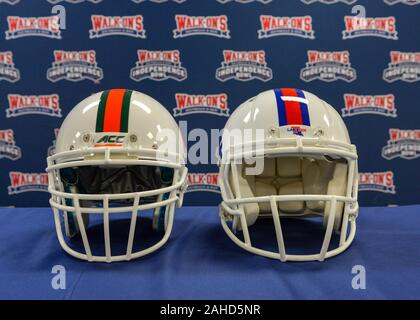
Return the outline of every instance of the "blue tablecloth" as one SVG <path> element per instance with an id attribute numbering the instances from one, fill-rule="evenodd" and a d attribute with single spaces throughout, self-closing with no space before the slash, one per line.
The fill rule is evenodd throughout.
<path id="1" fill-rule="evenodd" d="M 51 210 L 46 208 L 0 209 L 0 299 L 7 299 L 404 299 L 420 299 L 420 206 L 391 208 L 363 208 L 359 215 L 357 237 L 351 248 L 343 254 L 324 262 L 294 263 L 282 263 L 245 252 L 228 239 L 220 225 L 216 207 L 193 207 L 180 209 L 176 213 L 175 226 L 169 242 L 158 252 L 138 260 L 112 264 L 84 262 L 71 257 L 62 251 L 56 238 Z M 53 290 L 51 284 L 52 277 L 51 270 L 54 265 L 63 265 L 66 269 L 66 290 Z M 366 290 L 353 290 L 352 285 L 352 267 L 360 264 L 366 268 Z"/>

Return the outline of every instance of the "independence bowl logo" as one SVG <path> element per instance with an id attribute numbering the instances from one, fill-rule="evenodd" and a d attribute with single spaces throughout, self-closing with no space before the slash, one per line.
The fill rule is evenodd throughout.
<path id="1" fill-rule="evenodd" d="M 187 187 L 186 193 L 191 192 L 209 192 L 220 193 L 220 188 L 218 182 L 218 173 L 189 173 L 187 177 L 188 185 L 188 189 Z"/>
<path id="2" fill-rule="evenodd" d="M 329 82 L 339 80 L 343 80 L 349 82 L 356 80 L 357 76 L 356 70 L 351 67 L 350 58 L 350 53 L 347 51 L 335 51 L 333 52 L 309 50 L 308 53 L 308 62 L 306 63 L 306 67 L 301 70 L 300 78 L 305 82 L 309 82 L 317 79 L 322 81 Z"/>
<path id="3" fill-rule="evenodd" d="M 16 94 L 9 94 L 8 97 L 9 106 L 6 110 L 6 118 L 16 117 L 29 114 L 38 114 L 51 116 L 56 117 L 62 117 L 58 94 L 44 95 L 32 95 L 28 96 Z"/>
<path id="4" fill-rule="evenodd" d="M 226 15 L 214 16 L 197 16 L 179 15 L 175 16 L 176 27 L 173 31 L 173 35 L 174 39 L 197 35 L 205 35 L 212 36 L 229 39 L 230 37 L 230 32 L 228 26 L 228 19 Z"/>
<path id="5" fill-rule="evenodd" d="M 14 135 L 14 131 L 11 129 L 7 129 L 5 130 L 0 130 L 0 159 L 6 158 L 10 160 L 15 161 L 21 158 L 21 148 L 17 146 L 15 140 Z"/>
<path id="6" fill-rule="evenodd" d="M 392 16 L 388 17 L 368 18 L 359 17 L 351 16 L 345 16 L 344 19 L 345 25 L 345 29 L 343 32 L 343 40 L 350 39 L 361 37 L 379 37 L 394 40 L 398 40 L 398 33 L 396 29 L 396 18 Z"/>
<path id="7" fill-rule="evenodd" d="M 315 39 L 311 16 L 293 17 L 276 17 L 269 15 L 260 15 L 261 28 L 258 32 L 258 39 L 268 38 L 278 36 L 292 36 L 310 39 Z"/>
<path id="8" fill-rule="evenodd" d="M 27 192 L 35 192 L 39 191 L 48 192 L 48 173 L 32 173 L 14 172 L 10 172 L 9 175 L 11 184 L 8 188 L 8 194 L 13 195 L 22 193 Z"/>
<path id="9" fill-rule="evenodd" d="M 407 82 L 415 82 L 420 80 L 420 52 L 410 52 L 390 51 L 391 62 L 389 64 L 388 68 L 384 70 L 383 75 L 383 79 L 387 82 L 391 83 L 399 80 Z"/>
<path id="10" fill-rule="evenodd" d="M 400 158 L 408 160 L 412 160 L 420 157 L 420 130 L 412 130 L 390 129 L 389 132 L 390 136 L 390 140 L 388 140 L 388 145 L 384 147 L 382 151 L 382 155 L 385 159 L 390 160 L 394 159 L 399 157 Z"/>
<path id="11" fill-rule="evenodd" d="M 102 2 L 104 0 L 46 0 L 49 2 L 53 4 L 56 4 L 61 2 L 65 2 L 73 4 L 76 4 L 84 2 L 90 2 L 95 4 L 98 3 Z"/>
<path id="12" fill-rule="evenodd" d="M 109 36 L 119 35 L 128 36 L 136 38 L 146 39 L 146 32 L 144 28 L 142 15 L 128 16 L 114 16 L 92 15 L 91 18 L 92 24 L 92 28 L 89 32 L 90 36 L 90 39 L 99 38 Z"/>
<path id="13" fill-rule="evenodd" d="M 420 0 L 384 0 L 385 3 L 389 5 L 402 4 L 411 5 L 415 5 L 420 4 Z"/>
<path id="14" fill-rule="evenodd" d="M 55 60 L 52 65 L 53 66 L 47 70 L 47 79 L 53 82 L 56 82 L 62 80 L 66 80 L 75 82 L 85 80 L 90 80 L 98 84 L 103 77 L 103 72 L 102 68 L 98 67 L 96 59 L 96 50 L 82 51 L 70 51 L 54 50 L 54 56 Z"/>
<path id="15" fill-rule="evenodd" d="M 397 117 L 397 109 L 395 103 L 395 97 L 393 94 L 383 95 L 366 95 L 344 94 L 344 100 L 345 106 L 342 110 L 342 117 L 348 117 L 357 115 L 368 114 L 372 114 L 381 115 L 394 118 Z"/>
<path id="16" fill-rule="evenodd" d="M 13 53 L 9 51 L 5 51 L 7 52 L 0 52 L 0 81 L 3 80 L 13 83 L 18 81 L 19 79 L 20 81 L 20 71 L 14 66 Z"/>
<path id="17" fill-rule="evenodd" d="M 62 39 L 61 32 L 59 25 L 59 16 L 39 17 L 31 17 L 7 16 L 8 30 L 5 32 L 6 36 L 6 40 L 15 39 L 25 37 L 36 36 L 49 38 L 56 39 Z"/>
<path id="18" fill-rule="evenodd" d="M 258 2 L 263 4 L 267 4 L 271 2 L 273 0 L 216 0 L 219 2 L 223 4 L 230 2 L 234 2 L 234 1 L 238 3 L 244 4 L 254 2 Z"/>
<path id="19" fill-rule="evenodd" d="M 266 54 L 264 50 L 254 51 L 242 51 L 224 50 L 223 52 L 224 60 L 221 67 L 216 70 L 216 79 L 222 82 L 233 79 L 241 81 L 248 81 L 256 79 L 266 82 L 273 78 L 272 69 L 267 67 L 266 58 Z"/>
<path id="20" fill-rule="evenodd" d="M 181 93 L 177 93 L 175 96 L 177 106 L 173 110 L 174 117 L 184 116 L 187 115 L 200 113 L 211 114 L 221 116 L 229 117 L 228 98 L 226 94 L 202 95 L 192 95 Z"/>
<path id="21" fill-rule="evenodd" d="M 186 68 L 182 67 L 181 64 L 180 54 L 179 50 L 154 51 L 144 50 L 138 50 L 137 54 L 138 60 L 135 67 L 131 69 L 130 78 L 135 81 L 140 81 L 148 79 L 159 81 L 170 79 L 181 81 L 186 80 L 188 75 Z"/>
<path id="22" fill-rule="evenodd" d="M 331 4 L 340 3 L 349 4 L 353 4 L 358 0 L 301 0 L 303 3 L 308 4 L 316 3 L 317 2 L 325 4 Z"/>
<path id="23" fill-rule="evenodd" d="M 9 4 L 10 5 L 14 5 L 20 2 L 20 0 L 0 0 L 0 4 L 3 3 Z"/>
<path id="24" fill-rule="evenodd" d="M 58 136 L 59 130 L 59 128 L 55 128 L 54 131 L 55 138 L 52 143 L 52 144 L 48 149 L 48 157 L 53 155 L 55 153 L 56 147 L 56 141 Z"/>
<path id="25" fill-rule="evenodd" d="M 392 194 L 396 194 L 396 188 L 394 182 L 394 173 L 390 171 L 385 172 L 365 173 L 359 173 L 359 191 L 370 191 L 386 193 Z"/>

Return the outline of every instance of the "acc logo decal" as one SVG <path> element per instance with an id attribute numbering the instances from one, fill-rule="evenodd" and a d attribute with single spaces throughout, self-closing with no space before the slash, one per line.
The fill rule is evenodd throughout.
<path id="1" fill-rule="evenodd" d="M 141 3 L 146 1 L 150 1 L 156 3 L 163 3 L 168 1 L 172 1 L 170 0 L 132 0 L 132 2 L 137 3 Z M 171 0 L 177 3 L 182 3 L 186 1 L 187 0 Z"/>
<path id="2" fill-rule="evenodd" d="M 272 79 L 272 69 L 267 67 L 266 58 L 266 54 L 264 50 L 254 51 L 242 51 L 224 50 L 223 52 L 224 60 L 221 67 L 216 70 L 216 79 L 223 82 L 231 79 L 235 79 L 241 81 L 247 81 L 257 79 L 266 82 Z"/>
<path id="3" fill-rule="evenodd" d="M 8 26 L 9 29 L 5 32 L 6 36 L 6 40 L 16 39 L 24 37 L 35 36 L 45 37 L 55 39 L 62 39 L 61 32 L 59 25 L 59 16 L 39 17 L 29 17 L 7 16 Z"/>
<path id="4" fill-rule="evenodd" d="M 384 70 L 383 75 L 384 80 L 391 83 L 399 80 L 407 82 L 415 82 L 420 80 L 420 52 L 410 52 L 390 51 L 391 61 L 388 68 Z"/>
<path id="5" fill-rule="evenodd" d="M 333 4 L 337 3 L 352 4 L 356 2 L 358 0 L 300 0 L 304 3 L 307 4 L 311 4 L 317 2 L 325 4 Z"/>
<path id="6" fill-rule="evenodd" d="M 130 78 L 135 81 L 141 81 L 147 79 L 158 81 L 169 79 L 180 81 L 187 79 L 187 69 L 181 66 L 180 54 L 179 50 L 156 51 L 142 50 L 137 51 L 138 60 L 135 67 L 131 69 Z"/>
<path id="7" fill-rule="evenodd" d="M 5 158 L 15 161 L 21 158 L 21 148 L 16 145 L 14 137 L 14 131 L 11 129 L 7 129 L 5 130 L 0 130 L 0 159 Z"/>
<path id="8" fill-rule="evenodd" d="M 349 82 L 356 80 L 357 76 L 356 70 L 351 67 L 350 58 L 350 53 L 347 51 L 324 52 L 312 50 L 308 50 L 308 61 L 305 68 L 302 69 L 300 77 L 303 81 L 308 82 L 318 79 L 322 81 L 330 82 L 338 80 L 342 80 Z"/>
<path id="9" fill-rule="evenodd" d="M 206 35 L 229 39 L 230 37 L 230 32 L 228 26 L 228 19 L 226 15 L 214 16 L 198 16 L 176 15 L 175 17 L 176 27 L 173 31 L 173 38 L 180 38 L 197 35 Z"/>
<path id="10" fill-rule="evenodd" d="M 409 5 L 415 5 L 420 4 L 420 0 L 384 0 L 385 3 L 389 5 L 394 5 L 399 3 Z"/>
<path id="11" fill-rule="evenodd" d="M 258 32 L 258 39 L 268 38 L 276 36 L 293 36 L 311 39 L 315 39 L 311 16 L 293 17 L 276 17 L 269 15 L 260 15 L 261 28 Z"/>
<path id="12" fill-rule="evenodd" d="M 104 135 L 97 140 L 95 144 L 95 147 L 110 146 L 114 147 L 121 146 L 122 146 L 124 142 L 125 136 L 113 135 Z"/>
<path id="13" fill-rule="evenodd" d="M 59 132 L 59 128 L 55 128 L 54 130 L 54 134 L 55 138 L 52 143 L 52 144 L 48 149 L 48 156 L 53 156 L 51 155 L 55 154 L 56 146 L 56 142 L 58 135 Z"/>
<path id="14" fill-rule="evenodd" d="M 74 4 L 85 2 L 98 3 L 99 3 L 103 0 L 46 0 L 49 2 L 53 4 L 56 4 L 61 2 L 65 2 L 69 3 Z"/>
<path id="15" fill-rule="evenodd" d="M 8 118 L 20 116 L 28 114 L 38 114 L 51 116 L 56 117 L 62 117 L 58 94 L 46 95 L 41 95 L 37 96 L 35 95 L 27 96 L 15 94 L 8 94 L 9 107 L 6 111 L 6 117 Z"/>
<path id="16" fill-rule="evenodd" d="M 390 160 L 400 157 L 400 158 L 408 160 L 412 160 L 420 157 L 420 130 L 412 130 L 390 129 L 389 132 L 390 136 L 390 140 L 388 141 L 388 145 L 384 147 L 382 151 L 382 155 L 385 159 Z"/>
<path id="17" fill-rule="evenodd" d="M 99 38 L 107 36 L 119 35 L 123 35 L 132 37 L 146 39 L 146 31 L 144 30 L 143 19 L 143 15 L 129 16 L 114 16 L 92 15 L 91 18 L 92 24 L 92 28 L 90 31 L 90 39 Z"/>
<path id="18" fill-rule="evenodd" d="M 394 184 L 394 173 L 390 171 L 385 172 L 365 173 L 359 173 L 359 191 L 370 191 L 386 193 L 392 194 L 396 194 L 396 188 Z"/>
<path id="19" fill-rule="evenodd" d="M 361 37 L 368 37 L 368 36 L 385 38 L 387 39 L 398 40 L 398 33 L 396 29 L 396 21 L 395 17 L 389 17 L 367 18 L 351 16 L 345 16 L 344 19 L 345 25 L 345 29 L 343 32 L 343 39 L 349 39 Z"/>
<path id="20" fill-rule="evenodd" d="M 189 173 L 187 177 L 188 185 L 188 189 L 187 187 L 186 193 L 191 192 L 209 192 L 220 193 L 220 188 L 218 182 L 218 173 Z"/>
<path id="21" fill-rule="evenodd" d="M 13 58 L 13 53 L 9 51 L 5 51 L 7 52 L 0 52 L 0 81 L 5 80 L 12 83 L 16 82 L 21 79 L 20 78 L 20 72 L 16 67 L 15 69 Z"/>
<path id="22" fill-rule="evenodd" d="M 20 0 L 0 0 L 0 4 L 2 3 L 11 4 L 9 5 L 14 5 L 20 2 Z"/>
<path id="23" fill-rule="evenodd" d="M 11 184 L 8 188 L 8 194 L 11 195 L 20 194 L 20 193 L 36 191 L 44 191 L 44 192 L 48 191 L 48 173 L 30 173 L 14 172 L 10 172 L 9 175 Z"/>
<path id="24" fill-rule="evenodd" d="M 233 1 L 243 4 L 254 2 L 259 2 L 263 4 L 266 4 L 271 2 L 273 0 L 216 0 L 219 2 L 223 4 L 230 2 L 234 2 Z"/>
<path id="25" fill-rule="evenodd" d="M 393 94 L 383 95 L 366 95 L 344 94 L 344 100 L 345 106 L 342 110 L 342 116 L 345 117 L 364 114 L 374 114 L 386 116 L 395 118 L 397 115 L 397 110 L 395 104 L 395 97 Z"/>
<path id="26" fill-rule="evenodd" d="M 54 56 L 55 60 L 52 65 L 53 66 L 47 70 L 47 79 L 53 82 L 56 82 L 62 80 L 67 80 L 75 82 L 85 80 L 85 79 L 90 80 L 96 83 L 103 79 L 103 69 L 97 66 L 96 55 L 96 51 L 92 50 L 86 51 L 70 51 L 54 50 Z"/>
<path id="27" fill-rule="evenodd" d="M 202 113 L 212 114 L 220 116 L 229 116 L 229 110 L 227 102 L 228 98 L 226 94 L 205 95 L 191 95 L 182 93 L 178 93 L 175 95 L 177 107 L 173 109 L 174 117 L 183 116 L 191 114 Z"/>

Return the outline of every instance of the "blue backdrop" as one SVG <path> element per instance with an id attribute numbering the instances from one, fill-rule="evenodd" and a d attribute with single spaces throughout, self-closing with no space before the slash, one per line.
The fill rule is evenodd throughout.
<path id="1" fill-rule="evenodd" d="M 420 106 L 420 0 L 414 0 L 187 0 L 65 0 L 0 0 L 0 206 L 48 206 L 47 179 L 44 173 L 47 154 L 53 152 L 55 136 L 63 119 L 76 103 L 95 92 L 116 87 L 135 89 L 150 95 L 162 103 L 180 120 L 187 120 L 189 130 L 200 128 L 209 131 L 214 128 L 222 128 L 229 115 L 240 103 L 262 91 L 277 87 L 296 87 L 313 92 L 333 105 L 342 114 L 360 154 L 360 196 L 362 205 L 419 204 Z M 216 165 L 189 165 L 191 186 L 186 197 L 187 205 L 216 205 L 219 201 Z"/>

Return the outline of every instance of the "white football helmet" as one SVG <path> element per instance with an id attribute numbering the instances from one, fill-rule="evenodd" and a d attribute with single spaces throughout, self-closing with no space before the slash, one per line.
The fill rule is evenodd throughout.
<path id="1" fill-rule="evenodd" d="M 313 94 L 296 89 L 276 89 L 264 92 L 240 105 L 231 115 L 225 127 L 219 153 L 219 181 L 223 200 L 220 207 L 221 223 L 228 236 L 238 245 L 244 249 L 253 253 L 283 261 L 300 261 L 323 260 L 341 253 L 349 247 L 355 236 L 358 211 L 358 158 L 355 145 L 351 144 L 346 126 L 340 116 L 333 107 Z M 284 218 L 306 216 L 322 216 L 325 233 L 320 250 L 315 253 L 301 254 L 289 254 L 285 247 Z M 275 250 L 267 250 L 253 245 L 250 228 L 256 221 L 263 217 L 272 218 L 274 223 L 275 243 Z M 336 248 L 329 250 L 333 232 L 339 233 Z"/>
<path id="2" fill-rule="evenodd" d="M 50 204 L 53 210 L 58 239 L 63 249 L 74 257 L 90 261 L 107 262 L 129 260 L 143 256 L 160 248 L 169 238 L 173 224 L 175 206 L 181 206 L 186 184 L 187 170 L 185 166 L 184 146 L 178 126 L 170 113 L 158 102 L 145 94 L 123 89 L 114 89 L 95 94 L 80 102 L 68 115 L 62 125 L 57 138 L 55 155 L 48 157 L 49 191 L 51 195 Z M 162 237 L 155 243 L 140 250 L 135 250 L 135 235 L 138 216 L 150 209 L 154 229 L 163 231 Z M 128 213 L 130 218 L 126 234 L 122 254 L 113 255 L 111 248 L 110 217 L 121 217 L 121 213 Z M 89 218 L 93 214 L 103 230 L 100 247 L 101 254 L 94 254 L 88 231 Z M 80 236 L 83 244 L 83 250 L 73 249 L 63 236 L 63 224 L 67 237 Z M 64 218 L 62 223 L 61 212 Z"/>

